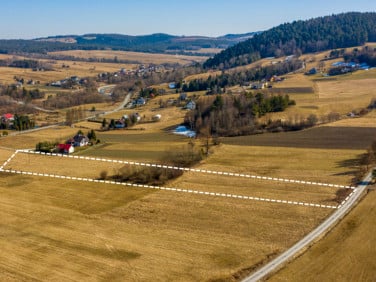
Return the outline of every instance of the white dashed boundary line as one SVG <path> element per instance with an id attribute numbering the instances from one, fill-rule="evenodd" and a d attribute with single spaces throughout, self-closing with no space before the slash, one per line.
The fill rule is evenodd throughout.
<path id="1" fill-rule="evenodd" d="M 16 156 L 19 151 L 17 150 L 1 165 L 0 170 L 1 171 L 3 171 L 4 167 Z"/>
<path id="2" fill-rule="evenodd" d="M 320 186 L 335 188 L 350 189 L 356 189 L 356 187 L 348 186 L 344 185 L 332 184 L 317 182 L 298 180 L 296 180 L 281 178 L 262 176 L 253 175 L 237 173 L 217 171 L 206 170 L 172 166 L 165 165 L 140 162 L 127 161 L 117 160 L 95 157 L 88 157 L 75 155 L 71 155 L 51 153 L 47 153 L 28 150 L 17 150 L 20 152 L 30 154 L 35 154 L 48 156 L 63 157 L 76 159 L 80 159 L 96 161 L 115 163 L 119 163 L 140 166 L 152 167 L 170 169 L 177 170 L 194 172 L 210 174 L 237 177 L 260 180 L 286 183 L 303 184 L 305 185 Z"/>
<path id="3" fill-rule="evenodd" d="M 117 185 L 124 186 L 159 190 L 193 194 L 197 194 L 209 196 L 230 198 L 237 199 L 249 200 L 276 203 L 293 205 L 300 206 L 312 207 L 332 209 L 337 209 L 338 207 L 336 206 L 317 204 L 303 202 L 282 200 L 273 199 L 240 195 L 212 192 L 193 190 L 189 189 L 173 188 L 157 186 L 138 184 L 131 183 L 102 180 L 93 179 L 80 177 L 66 176 L 53 174 L 32 172 L 23 171 L 7 169 L 1 169 L 2 172 L 25 175 L 34 176 L 55 178 L 62 179 L 88 182 L 97 183 Z"/>
<path id="4" fill-rule="evenodd" d="M 357 188 L 355 188 L 341 203 L 338 207 L 338 209 L 342 207 L 353 195 L 357 190 Z"/>

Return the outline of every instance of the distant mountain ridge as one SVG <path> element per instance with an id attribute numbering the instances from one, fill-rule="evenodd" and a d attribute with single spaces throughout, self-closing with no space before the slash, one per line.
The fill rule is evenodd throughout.
<path id="1" fill-rule="evenodd" d="M 278 57 L 288 55 L 298 54 L 322 51 L 333 49 L 350 47 L 362 45 L 367 42 L 376 42 L 376 12 L 351 12 L 316 18 L 304 21 L 295 21 L 291 23 L 285 23 L 261 33 L 256 34 L 251 38 L 232 46 L 204 62 L 204 67 L 224 69 L 248 64 L 261 58 L 270 57 Z"/>
<path id="2" fill-rule="evenodd" d="M 53 51 L 72 50 L 80 49 L 89 50 L 101 50 L 106 49 L 130 51 L 135 51 L 161 53 L 172 51 L 181 52 L 197 51 L 203 48 L 219 48 L 224 49 L 235 44 L 251 37 L 256 33 L 252 32 L 244 34 L 231 34 L 218 37 L 194 36 L 179 36 L 160 33 L 145 35 L 134 36 L 130 35 L 114 34 L 99 34 L 69 35 L 61 35 L 38 38 L 31 40 L 0 40 L 0 53 L 26 53 L 30 52 L 37 53 L 44 53 Z"/>
<path id="3" fill-rule="evenodd" d="M 94 45 L 107 48 L 139 51 L 162 52 L 168 50 L 197 50 L 203 48 L 225 48 L 252 37 L 256 32 L 250 32 L 252 33 L 240 34 L 231 34 L 218 37 L 196 36 L 179 36 L 162 33 L 158 33 L 147 35 L 138 35 L 138 36 L 118 34 L 89 34 L 79 35 L 57 36 L 53 36 L 45 38 L 39 38 L 34 40 L 39 41 L 50 41 L 63 42 L 64 39 L 74 39 L 71 42 L 67 41 L 67 43 L 75 43 L 82 46 L 92 46 Z"/>

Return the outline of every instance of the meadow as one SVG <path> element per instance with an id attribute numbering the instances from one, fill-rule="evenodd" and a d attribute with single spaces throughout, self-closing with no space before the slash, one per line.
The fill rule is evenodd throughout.
<path id="1" fill-rule="evenodd" d="M 0 180 L 0 189 L 2 194 L 0 213 L 3 219 L 1 243 L 3 251 L 0 257 L 3 262 L 0 276 L 2 280 L 66 279 L 81 280 L 156 280 L 160 281 L 180 279 L 186 281 L 209 280 L 231 276 L 241 276 L 244 270 L 263 261 L 268 257 L 272 257 L 296 241 L 332 211 L 328 209 L 319 209 L 227 199 L 149 190 L 138 188 L 125 188 L 114 185 L 99 184 L 3 174 Z M 15 165 L 27 166 L 27 161 L 15 158 Z M 45 168 L 59 165 L 43 161 Z"/>
<path id="2" fill-rule="evenodd" d="M 1 253 L 0 280 L 21 281 L 39 280 L 168 281 L 237 281 L 288 248 L 309 232 L 331 213 L 331 209 L 173 192 L 106 184 L 4 173 L 0 171 L 0 216 L 2 220 L 0 234 Z M 226 138 L 222 138 L 219 145 L 211 147 L 208 156 L 193 168 L 345 185 L 350 185 L 357 170 L 357 159 L 375 139 L 376 129 L 374 111 L 362 117 L 348 118 L 301 131 Z M 163 96 L 150 101 L 145 107 L 124 110 L 106 115 L 107 121 L 135 112 L 139 113 L 143 121 L 131 129 L 96 132 L 101 143 L 75 154 L 113 159 L 162 163 L 165 153 L 177 151 L 188 145 L 204 150 L 204 142 L 199 139 L 190 139 L 172 134 L 171 130 L 183 121 L 185 111 L 176 107 L 160 108 L 160 99 L 164 102 L 177 98 L 177 94 Z M 340 112 L 343 117 L 350 110 L 366 107 L 373 96 L 374 70 L 331 80 L 320 77 L 307 77 L 300 74 L 290 74 L 285 81 L 277 85 L 275 89 L 289 89 L 289 95 L 298 102 L 285 113 L 277 113 L 264 118 L 293 118 L 312 113 L 319 115 L 334 111 Z M 191 172 L 169 182 L 164 186 L 201 191 L 234 194 L 336 206 L 341 202 L 342 189 L 330 187 L 274 182 L 237 177 Z M 101 171 L 106 170 L 111 174 L 120 168 L 120 164 L 23 154 L 19 153 L 5 168 L 60 175 L 99 178 Z M 0 138 L 0 163 L 6 161 L 15 149 L 26 148 L 32 149 L 40 141 L 64 141 L 81 129 L 85 132 L 90 128 L 99 129 L 100 124 L 84 121 L 72 127 L 62 126 Z M 366 216 L 366 210 L 373 207 L 371 201 L 367 201 L 366 207 L 359 210 L 362 222 L 356 221 L 353 230 L 362 231 L 372 218 Z M 325 244 L 317 253 L 329 254 L 327 260 L 333 263 L 333 253 L 320 251 L 330 248 Z M 162 114 L 160 122 L 149 122 L 154 114 Z M 293 270 L 280 278 L 291 280 Z M 98 105 L 97 110 L 108 109 L 111 105 Z M 317 271 L 331 271 L 316 266 Z M 346 251 L 350 253 L 349 243 Z"/>
<path id="3" fill-rule="evenodd" d="M 372 190 L 367 195 L 342 222 L 324 238 L 313 246 L 302 255 L 289 264 L 283 269 L 267 280 L 270 281 L 300 281 L 304 280 L 309 281 L 373 281 L 376 275 L 376 264 L 374 258 L 376 251 L 374 242 L 376 229 L 375 228 L 374 219 L 376 215 L 375 203 L 376 199 L 376 193 Z"/>
<path id="4" fill-rule="evenodd" d="M 31 69 L 8 67 L 0 67 L 0 83 L 7 84 L 15 83 L 14 76 L 25 78 L 25 81 L 31 80 L 38 81 L 42 84 L 44 84 L 74 76 L 85 77 L 92 77 L 104 72 L 114 72 L 118 71 L 122 68 L 130 69 L 134 69 L 138 66 L 135 64 L 127 64 L 105 63 L 87 62 L 60 60 L 48 60 L 42 59 L 38 61 L 47 63 L 52 66 L 52 70 L 48 71 L 34 71 Z M 20 57 L 17 59 L 26 59 L 26 57 Z M 33 88 L 39 87 L 36 84 Z M 69 66 L 69 68 L 62 66 Z M 61 89 L 56 88 L 57 91 Z"/>
<path id="5" fill-rule="evenodd" d="M 158 54 L 137 52 L 125 51 L 101 50 L 72 50 L 70 51 L 65 51 L 51 52 L 48 54 L 55 55 L 62 55 L 88 59 L 90 58 L 99 59 L 105 58 L 106 59 L 114 59 L 115 56 L 120 60 L 139 63 L 144 64 L 178 64 L 185 65 L 190 64 L 194 62 L 203 62 L 208 58 L 204 56 L 190 56 L 186 55 L 164 54 Z"/>

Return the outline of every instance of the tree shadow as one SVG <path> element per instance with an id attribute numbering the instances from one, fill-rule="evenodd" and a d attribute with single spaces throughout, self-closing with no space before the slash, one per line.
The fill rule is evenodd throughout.
<path id="1" fill-rule="evenodd" d="M 360 154 L 355 157 L 357 158 L 348 159 L 339 161 L 336 163 L 338 168 L 353 168 L 351 169 L 357 168 L 360 164 L 360 160 L 363 155 L 364 154 Z"/>
<path id="2" fill-rule="evenodd" d="M 363 155 L 364 154 L 359 154 L 354 158 L 338 161 L 336 164 L 338 169 L 339 168 L 344 168 L 347 170 L 346 171 L 333 174 L 335 176 L 354 176 L 354 180 L 359 171 L 360 161 Z"/>

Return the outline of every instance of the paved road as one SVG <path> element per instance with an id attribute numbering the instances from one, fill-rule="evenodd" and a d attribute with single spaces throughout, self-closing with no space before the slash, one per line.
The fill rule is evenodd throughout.
<path id="1" fill-rule="evenodd" d="M 372 178 L 372 173 L 369 173 L 364 179 L 362 183 L 355 189 L 353 194 L 344 205 L 339 208 L 320 225 L 314 230 L 293 246 L 275 259 L 267 264 L 263 267 L 251 275 L 243 280 L 243 282 L 255 282 L 260 280 L 266 277 L 266 276 L 279 269 L 286 263 L 294 258 L 296 255 L 322 236 L 327 232 L 340 220 L 349 212 L 358 201 L 360 197 L 364 192 L 369 182 Z"/>
<path id="2" fill-rule="evenodd" d="M 43 112 L 52 113 L 57 113 L 57 111 L 55 110 L 51 110 L 45 109 L 31 103 L 28 103 L 27 105 L 35 109 Z M 12 99 L 12 102 L 22 105 L 25 105 L 25 102 L 21 101 L 17 101 Z"/>
<path id="3" fill-rule="evenodd" d="M 123 110 L 126 105 L 128 104 L 133 94 L 134 93 L 129 92 L 124 99 L 120 105 L 116 108 L 110 111 L 104 112 L 103 115 L 106 114 L 114 113 L 119 111 Z"/>
<path id="4" fill-rule="evenodd" d="M 19 131 L 11 131 L 10 130 L 9 135 L 15 136 L 13 135 L 20 135 L 32 132 L 43 130 L 60 126 L 66 124 L 63 122 L 59 122 L 61 123 L 58 123 L 42 127 L 35 128 L 27 130 Z M 115 113 L 124 109 L 124 108 L 129 102 L 133 94 L 134 93 L 129 92 L 124 99 L 120 105 L 116 108 L 110 111 L 104 112 L 101 114 L 99 115 L 101 116 L 106 114 Z M 94 118 L 97 116 L 92 116 L 84 119 L 85 120 L 92 118 Z"/>
<path id="5" fill-rule="evenodd" d="M 58 123 L 46 126 L 40 127 L 35 128 L 21 131 L 8 131 L 9 134 L 7 135 L 11 136 L 20 135 L 32 132 L 43 130 L 56 127 L 65 124 L 62 122 L 60 123 Z"/>

